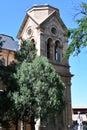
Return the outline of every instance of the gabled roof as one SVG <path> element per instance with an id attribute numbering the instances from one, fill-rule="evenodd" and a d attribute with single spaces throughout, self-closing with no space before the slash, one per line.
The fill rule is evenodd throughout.
<path id="1" fill-rule="evenodd" d="M 21 39 L 21 34 L 24 28 L 26 23 L 27 23 L 28 18 L 30 18 L 37 24 L 37 28 L 41 26 L 52 17 L 55 15 L 58 19 L 58 20 L 63 28 L 66 29 L 67 29 L 67 28 L 60 17 L 59 12 L 59 10 L 58 9 L 53 7 L 49 5 L 36 5 L 27 10 L 26 14 L 21 26 L 20 27 L 19 31 L 17 35 L 18 40 L 20 37 Z M 40 7 L 41 10 L 41 7 L 48 7 L 52 9 L 51 13 L 49 14 L 48 15 L 43 21 L 41 21 L 32 15 L 31 17 L 30 11 L 31 13 L 32 11 L 33 10 L 37 8 L 38 8 Z M 38 9 L 38 10 L 39 10 L 40 9 Z M 29 12 L 28 13 L 28 11 L 29 11 Z"/>
<path id="2" fill-rule="evenodd" d="M 19 39 L 21 36 L 20 35 L 24 27 L 29 16 L 27 15 L 29 14 L 26 14 L 21 26 L 20 27 L 19 32 L 18 30 L 17 38 Z"/>
<path id="3" fill-rule="evenodd" d="M 37 22 L 33 17 L 26 13 L 26 14 L 22 23 L 22 25 L 21 25 L 17 35 L 18 40 L 21 36 L 22 31 L 29 17 L 30 18 L 38 25 L 40 23 L 37 23 Z"/>
<path id="4" fill-rule="evenodd" d="M 18 41 L 17 43 L 13 38 L 14 37 L 8 36 L 10 35 L 0 34 L 0 42 L 2 42 L 2 47 L 0 48 L 13 51 L 17 51 L 19 47 L 18 45 Z"/>
<path id="5" fill-rule="evenodd" d="M 58 14 L 57 11 L 53 11 L 46 19 L 43 20 L 45 21 L 43 21 L 38 25 L 41 26 L 45 23 L 51 19 L 51 17 L 56 16 L 61 26 L 65 29 L 67 29 L 66 25 L 64 23 Z"/>

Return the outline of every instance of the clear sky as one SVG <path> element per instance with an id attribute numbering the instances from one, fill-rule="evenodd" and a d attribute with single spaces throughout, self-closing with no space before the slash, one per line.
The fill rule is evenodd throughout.
<path id="1" fill-rule="evenodd" d="M 79 7 L 79 4 L 83 1 L 81 0 L 1 0 L 0 3 L 0 34 L 6 34 L 12 36 L 17 41 L 16 36 L 24 18 L 25 14 L 27 9 L 36 4 L 50 4 L 50 5 L 55 7 L 59 9 L 60 13 L 60 15 L 63 21 L 67 27 L 68 28 L 72 28 L 76 26 L 74 21 L 74 17 L 76 12 Z M 71 67 L 70 70 L 73 75 L 74 73 L 74 76 L 71 81 L 72 83 L 71 89 L 72 99 L 72 106 L 87 106 L 87 73 L 86 75 L 87 69 L 87 60 L 86 62 L 87 54 L 87 49 L 86 49 L 77 57 L 70 57 L 70 61 L 69 62 Z M 82 0 L 85 2 L 87 2 L 87 0 Z"/>

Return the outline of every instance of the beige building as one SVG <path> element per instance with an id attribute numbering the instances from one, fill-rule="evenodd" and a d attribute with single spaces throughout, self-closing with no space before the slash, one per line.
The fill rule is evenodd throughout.
<path id="1" fill-rule="evenodd" d="M 49 60 L 50 64 L 51 62 L 52 64 L 58 73 L 61 77 L 66 87 L 64 93 L 64 97 L 66 102 L 66 106 L 62 114 L 57 117 L 55 121 L 55 123 L 53 119 L 49 119 L 49 123 L 48 123 L 45 121 L 43 125 L 44 127 L 40 126 L 41 129 L 50 130 L 66 130 L 71 126 L 72 122 L 72 118 L 71 99 L 71 78 L 72 76 L 70 72 L 70 67 L 68 61 L 68 59 L 63 57 L 65 51 L 68 46 L 68 41 L 67 37 L 66 32 L 67 29 L 60 16 L 59 11 L 58 9 L 53 7 L 49 5 L 34 5 L 34 6 L 27 10 L 26 13 L 25 17 L 17 35 L 18 41 L 19 39 L 19 44 L 21 44 L 22 40 L 26 40 L 27 39 L 33 42 L 34 43 L 37 50 L 37 54 L 40 55 L 46 56 Z M 10 48 L 11 49 L 6 49 L 4 46 L 2 49 L 4 62 L 2 62 L 6 65 L 10 64 L 14 59 L 14 54 L 16 50 L 17 52 L 18 47 L 18 43 L 17 46 L 15 43 L 16 46 L 14 46 L 15 50 Z M 39 119 L 36 125 L 36 130 L 38 130 L 40 124 Z M 9 40 L 13 43 L 14 40 L 13 40 L 11 36 L 10 39 L 8 35 L 3 38 L 8 37 Z M 12 44 L 10 45 L 15 45 L 13 44 Z"/>
<path id="2" fill-rule="evenodd" d="M 68 59 L 64 59 L 63 56 L 64 53 L 68 45 L 68 40 L 66 35 L 66 31 L 67 29 L 60 16 L 59 11 L 58 9 L 53 7 L 49 5 L 35 5 L 26 11 L 26 14 L 22 24 L 17 35 L 17 37 L 19 40 L 19 44 L 21 44 L 21 41 L 24 40 L 28 39 L 34 43 L 36 47 L 37 51 L 38 49 L 37 54 L 40 55 L 46 56 L 52 64 L 56 70 L 62 78 L 66 86 L 66 88 L 64 94 L 65 99 L 66 103 L 66 107 L 62 115 L 60 117 L 58 114 L 58 119 L 56 120 L 56 124 L 54 127 L 54 122 L 50 120 L 50 121 L 46 129 L 49 130 L 62 130 L 60 129 L 67 130 L 68 128 L 72 124 L 72 120 L 71 103 L 71 78 L 72 76 L 70 72 L 70 67 L 68 61 Z"/>
<path id="3" fill-rule="evenodd" d="M 2 65 L 6 66 L 10 64 L 15 60 L 14 55 L 15 53 L 18 49 L 18 42 L 17 42 L 13 39 L 14 38 L 8 35 L 2 34 L 0 34 L 0 43 L 2 43 L 1 47 L 0 48 L 0 65 Z M 5 86 L 3 86 L 3 84 L 1 80 L 0 81 L 0 90 L 3 90 Z"/>
<path id="4" fill-rule="evenodd" d="M 10 64 L 14 61 L 14 54 L 16 50 L 17 52 L 18 48 L 18 42 L 16 42 L 13 38 L 13 37 L 3 34 L 0 34 L 0 42 L 2 42 L 2 44 L 0 50 L 0 64 L 2 64 L 6 66 Z"/>

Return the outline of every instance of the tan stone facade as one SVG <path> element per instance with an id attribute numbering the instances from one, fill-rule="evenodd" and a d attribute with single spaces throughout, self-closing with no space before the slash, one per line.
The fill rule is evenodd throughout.
<path id="1" fill-rule="evenodd" d="M 2 49 L 1 53 L 1 57 L 0 57 L 3 62 L 4 65 L 6 66 L 10 64 L 14 61 L 14 52 L 12 50 L 8 50 Z"/>
<path id="2" fill-rule="evenodd" d="M 52 64 L 56 70 L 60 75 L 66 86 L 66 88 L 64 94 L 65 99 L 66 103 L 66 107 L 63 113 L 63 115 L 58 115 L 58 117 L 56 120 L 55 126 L 54 124 L 54 120 L 50 119 L 49 123 L 48 124 L 44 129 L 49 130 L 67 130 L 68 128 L 72 123 L 72 119 L 71 104 L 71 78 L 72 76 L 69 69 L 70 69 L 68 61 L 68 59 L 64 59 L 63 56 L 64 53 L 68 45 L 68 40 L 66 35 L 66 31 L 67 29 L 62 20 L 60 17 L 59 10 L 49 5 L 36 5 L 27 10 L 25 17 L 17 35 L 17 37 L 19 40 L 19 44 L 21 44 L 21 41 L 24 40 L 29 39 L 29 40 L 34 42 L 35 45 L 37 50 L 37 54 L 40 55 L 46 56 Z"/>
<path id="3" fill-rule="evenodd" d="M 18 43 L 13 39 L 14 38 L 8 35 L 2 34 L 0 34 L 0 43 L 2 43 L 1 47 L 0 48 L 0 64 L 2 64 L 6 66 L 10 64 L 15 60 L 14 55 L 16 50 L 17 52 L 18 48 Z"/>
<path id="4" fill-rule="evenodd" d="M 15 59 L 14 55 L 16 50 L 18 49 L 18 43 L 14 41 L 14 39 L 10 36 L 4 34 L 0 34 L 0 42 L 2 42 L 2 46 L 0 48 L 0 65 L 2 65 L 6 66 L 12 63 Z M 0 79 L 0 90 L 3 90 L 5 87 Z"/>

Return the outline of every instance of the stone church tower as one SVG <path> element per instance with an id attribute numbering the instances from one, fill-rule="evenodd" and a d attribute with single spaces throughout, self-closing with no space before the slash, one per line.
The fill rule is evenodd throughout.
<path id="1" fill-rule="evenodd" d="M 19 45 L 23 39 L 24 40 L 28 39 L 34 43 L 37 50 L 37 54 L 40 55 L 46 56 L 49 60 L 50 64 L 51 62 L 52 64 L 58 73 L 61 77 L 66 86 L 66 88 L 64 94 L 65 99 L 66 103 L 66 107 L 62 115 L 60 116 L 58 116 L 58 118 L 56 122 L 56 126 L 54 128 L 54 121 L 50 120 L 50 123 L 49 123 L 47 128 L 44 127 L 44 129 L 49 130 L 67 130 L 70 126 L 72 122 L 71 103 L 71 78 L 72 76 L 69 69 L 70 68 L 69 66 L 68 59 L 64 59 L 63 56 L 64 53 L 68 45 L 68 40 L 66 35 L 66 31 L 67 29 L 65 25 L 60 17 L 59 10 L 49 5 L 35 5 L 26 11 L 26 14 L 22 24 L 17 35 L 17 37 L 19 40 Z"/>

